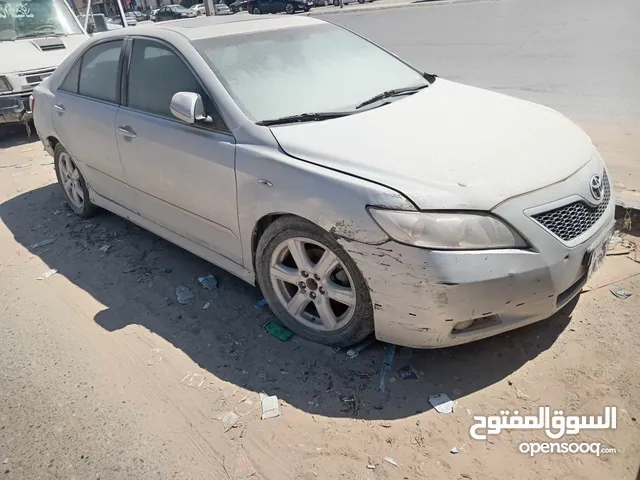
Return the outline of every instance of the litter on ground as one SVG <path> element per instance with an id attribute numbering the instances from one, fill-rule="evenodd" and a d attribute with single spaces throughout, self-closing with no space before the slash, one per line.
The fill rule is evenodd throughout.
<path id="1" fill-rule="evenodd" d="M 42 274 L 42 275 L 36 278 L 39 280 L 43 280 L 48 278 L 52 276 L 58 272 L 58 270 L 56 269 L 52 269 Z"/>
<path id="2" fill-rule="evenodd" d="M 391 367 L 395 353 L 395 348 L 396 348 L 395 344 L 388 344 L 386 354 L 384 358 L 382 367 L 380 372 L 379 389 L 384 392 L 385 387 L 385 383 L 387 374 Z"/>
<path id="3" fill-rule="evenodd" d="M 400 465 L 391 457 L 385 457 L 384 460 L 393 465 L 397 467 Z"/>
<path id="4" fill-rule="evenodd" d="M 433 395 L 429 396 L 429 401 L 434 408 L 440 413 L 452 413 L 454 409 L 454 403 L 446 394 L 442 393 L 438 395 Z"/>
<path id="5" fill-rule="evenodd" d="M 35 249 L 41 247 L 54 243 L 56 240 L 56 238 L 49 238 L 36 243 L 32 245 L 31 244 L 31 249 Z"/>
<path id="6" fill-rule="evenodd" d="M 611 293 L 618 298 L 623 299 L 625 299 L 631 296 L 632 294 L 622 286 L 617 285 L 610 288 Z"/>
<path id="7" fill-rule="evenodd" d="M 277 396 L 269 396 L 264 393 L 260 393 L 260 397 L 262 410 L 262 414 L 261 419 L 263 420 L 280 416 L 280 411 L 279 402 Z"/>
<path id="8" fill-rule="evenodd" d="M 267 322 L 263 326 L 268 333 L 273 336 L 283 341 L 287 341 L 293 336 L 293 332 L 286 327 L 277 323 L 271 322 Z"/>
<path id="9" fill-rule="evenodd" d="M 198 282 L 201 286 L 202 287 L 209 290 L 212 289 L 217 288 L 218 283 L 217 279 L 214 275 L 210 274 L 207 275 L 202 277 L 198 277 Z"/>
<path id="10" fill-rule="evenodd" d="M 354 358 L 358 356 L 361 352 L 369 346 L 375 341 L 375 337 L 369 337 L 357 345 L 351 348 L 347 351 L 347 357 L 350 358 Z"/>
<path id="11" fill-rule="evenodd" d="M 181 285 L 176 288 L 175 292 L 178 303 L 183 304 L 187 304 L 190 299 L 196 298 L 194 294 L 191 290 L 184 286 Z"/>

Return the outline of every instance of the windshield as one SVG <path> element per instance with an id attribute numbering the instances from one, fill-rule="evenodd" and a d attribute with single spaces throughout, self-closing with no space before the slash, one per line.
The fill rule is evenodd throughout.
<path id="1" fill-rule="evenodd" d="M 82 30 L 78 26 L 72 13 L 67 6 L 64 0 L 0 0 L 0 40 L 14 40 L 22 38 L 28 38 L 51 35 L 58 35 L 81 34 Z"/>
<path id="2" fill-rule="evenodd" d="M 429 85 L 422 74 L 368 41 L 331 23 L 311 26 L 299 27 L 197 40 L 193 43 L 239 106 L 249 118 L 256 122 L 307 113 L 351 110 L 372 97 L 388 90 L 406 87 Z"/>
<path id="3" fill-rule="evenodd" d="M 184 12 L 188 11 L 184 6 L 180 5 L 176 5 L 173 7 L 173 11 L 178 12 Z"/>

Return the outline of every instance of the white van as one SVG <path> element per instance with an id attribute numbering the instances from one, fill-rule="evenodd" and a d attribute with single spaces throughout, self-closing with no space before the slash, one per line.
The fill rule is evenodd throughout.
<path id="1" fill-rule="evenodd" d="M 34 87 L 51 74 L 64 58 L 89 37 L 82 27 L 65 0 L 0 0 L 0 124 L 26 123 L 33 117 L 29 105 L 29 98 Z"/>

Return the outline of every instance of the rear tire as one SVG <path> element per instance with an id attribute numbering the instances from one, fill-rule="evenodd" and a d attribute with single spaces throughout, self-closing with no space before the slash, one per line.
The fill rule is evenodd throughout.
<path id="1" fill-rule="evenodd" d="M 275 315 L 290 329 L 302 337 L 315 342 L 336 347 L 346 347 L 361 341 L 373 332 L 374 328 L 372 303 L 366 281 L 352 258 L 329 233 L 312 223 L 299 217 L 287 215 L 277 219 L 269 226 L 260 239 L 256 254 L 257 279 L 262 292 Z"/>
<path id="2" fill-rule="evenodd" d="M 340 5 L 340 4 L 339 0 L 333 0 L 333 5 L 337 7 L 341 6 Z"/>
<path id="3" fill-rule="evenodd" d="M 294 5 L 290 3 L 286 3 L 285 6 L 285 12 L 288 14 L 293 14 L 295 13 L 295 9 Z"/>
<path id="4" fill-rule="evenodd" d="M 58 182 L 62 190 L 68 205 L 76 214 L 84 218 L 91 217 L 97 212 L 97 208 L 92 204 L 89 198 L 89 192 L 85 180 L 77 166 L 70 155 L 59 142 L 54 149 L 54 165 Z"/>
<path id="5" fill-rule="evenodd" d="M 256 15 L 260 15 L 262 13 L 259 7 L 254 7 L 251 11 L 252 14 Z"/>

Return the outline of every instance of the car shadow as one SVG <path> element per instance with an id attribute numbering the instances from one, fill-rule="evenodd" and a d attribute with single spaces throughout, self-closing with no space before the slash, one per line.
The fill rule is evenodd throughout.
<path id="1" fill-rule="evenodd" d="M 458 347 L 434 350 L 416 350 L 398 347 L 383 391 L 379 390 L 380 372 L 386 350 L 385 344 L 375 342 L 354 359 L 348 359 L 346 353 L 306 341 L 296 336 L 284 343 L 263 330 L 264 323 L 275 319 L 268 307 L 255 308 L 262 297 L 260 291 L 222 270 L 117 216 L 104 212 L 90 219 L 80 219 L 67 207 L 57 183 L 18 195 L 0 205 L 0 218 L 19 243 L 106 307 L 93 318 L 105 330 L 112 332 L 136 323 L 163 337 L 216 377 L 244 388 L 277 396 L 300 410 L 329 417 L 356 417 L 366 419 L 391 419 L 404 418 L 429 410 L 428 395 L 446 393 L 453 398 L 461 398 L 504 379 L 551 346 L 570 321 L 570 314 L 560 313 L 549 319 L 509 333 Z M 183 306 L 176 301 L 175 289 L 181 285 L 190 289 L 196 297 Z M 218 279 L 218 287 L 207 291 L 198 284 L 197 277 L 213 273 Z M 397 369 L 408 366 L 417 374 L 418 380 L 402 380 Z M 49 239 L 53 242 L 38 247 L 38 242 Z"/>
<path id="2" fill-rule="evenodd" d="M 14 124 L 6 125 L 2 124 L 0 127 L 0 149 L 8 148 L 15 146 L 24 145 L 36 142 L 40 140 L 32 123 L 29 126 L 29 131 L 24 124 Z"/>

